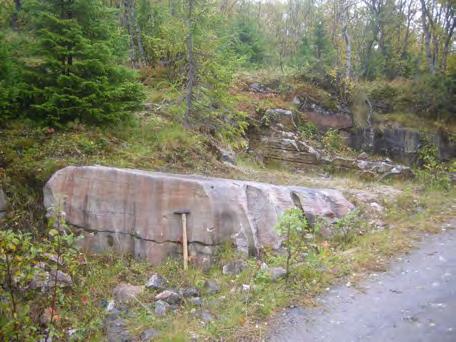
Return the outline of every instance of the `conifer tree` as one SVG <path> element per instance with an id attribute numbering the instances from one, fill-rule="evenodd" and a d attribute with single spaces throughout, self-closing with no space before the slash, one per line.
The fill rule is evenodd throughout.
<path id="1" fill-rule="evenodd" d="M 313 40 L 314 49 L 314 53 L 318 63 L 318 65 L 322 66 L 322 63 L 327 66 L 332 63 L 333 55 L 333 48 L 329 39 L 326 31 L 324 22 L 320 19 L 316 24 L 313 35 L 314 35 Z"/>
<path id="2" fill-rule="evenodd" d="M 124 41 L 118 30 L 113 12 L 98 0 L 36 0 L 30 6 L 29 11 L 34 21 L 34 31 L 37 41 L 34 54 L 37 61 L 27 72 L 28 90 L 29 114 L 38 120 L 51 124 L 58 124 L 76 120 L 88 123 L 98 124 L 120 120 L 128 115 L 128 111 L 136 107 L 141 99 L 142 92 L 131 71 L 120 65 L 121 59 L 118 51 Z"/>
<path id="3" fill-rule="evenodd" d="M 13 116 L 18 109 L 21 90 L 23 84 L 20 79 L 20 70 L 11 53 L 11 49 L 3 34 L 0 33 L 0 41 L 2 42 L 0 45 L 0 118 L 2 121 Z"/>

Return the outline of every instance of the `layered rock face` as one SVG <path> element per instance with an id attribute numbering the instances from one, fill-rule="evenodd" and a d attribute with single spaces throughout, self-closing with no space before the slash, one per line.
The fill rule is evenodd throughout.
<path id="1" fill-rule="evenodd" d="M 414 176 L 412 171 L 409 167 L 394 163 L 390 160 L 386 159 L 384 160 L 370 161 L 363 158 L 351 158 L 335 157 L 326 155 L 321 151 L 314 148 L 301 139 L 299 133 L 288 130 L 286 125 L 289 115 L 275 116 L 275 121 L 269 120 L 267 126 L 263 124 L 261 127 L 251 129 L 249 133 L 249 149 L 256 154 L 257 158 L 266 163 L 278 163 L 283 166 L 291 167 L 296 169 L 305 170 L 316 166 L 327 165 L 337 169 L 348 170 L 354 170 L 364 176 L 371 178 L 375 177 L 382 178 L 391 177 L 406 178 L 410 178 Z"/>
<path id="2" fill-rule="evenodd" d="M 283 165 L 289 166 L 300 169 L 304 169 L 313 166 L 319 165 L 321 162 L 321 153 L 300 139 L 297 133 L 283 130 L 277 127 L 270 127 L 269 129 L 261 132 L 251 134 L 249 141 L 249 148 L 257 154 L 265 163 L 273 162 L 277 162 Z"/>
<path id="3" fill-rule="evenodd" d="M 403 128 L 394 128 L 374 129 L 373 135 L 368 129 L 359 128 L 352 131 L 350 142 L 351 146 L 356 149 L 368 151 L 372 153 L 380 154 L 388 156 L 393 159 L 407 164 L 412 164 L 417 161 L 419 150 L 422 145 L 423 139 L 427 139 L 437 146 L 440 160 L 447 161 L 456 158 L 456 145 L 446 133 L 426 134 L 414 130 Z"/>
<path id="4" fill-rule="evenodd" d="M 153 263 L 158 263 L 168 256 L 181 254 L 182 237 L 181 217 L 174 212 L 184 209 L 188 210 L 188 229 L 189 253 L 195 262 L 203 262 L 214 253 L 214 248 L 226 241 L 233 241 L 240 251 L 254 253 L 264 246 L 279 248 L 281 241 L 274 228 L 278 218 L 286 209 L 297 206 L 302 208 L 309 217 L 320 216 L 333 220 L 348 213 L 354 207 L 339 191 L 327 189 L 317 190 L 300 187 L 282 186 L 261 183 L 195 176 L 159 173 L 95 166 L 81 167 L 67 167 L 55 173 L 44 188 L 44 203 L 47 208 L 60 206 L 65 212 L 68 223 L 86 232 L 82 245 L 89 250 L 99 252 L 112 250 L 147 259 Z"/>

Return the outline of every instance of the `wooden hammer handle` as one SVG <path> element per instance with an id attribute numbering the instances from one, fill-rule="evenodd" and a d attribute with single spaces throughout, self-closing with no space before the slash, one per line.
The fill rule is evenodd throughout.
<path id="1" fill-rule="evenodd" d="M 183 258 L 184 270 L 187 270 L 188 268 L 188 250 L 187 231 L 187 216 L 184 212 L 184 214 L 182 214 L 182 232 L 183 252 Z"/>

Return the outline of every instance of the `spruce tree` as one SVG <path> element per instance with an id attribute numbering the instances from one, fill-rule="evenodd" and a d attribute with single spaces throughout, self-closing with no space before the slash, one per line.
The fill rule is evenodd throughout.
<path id="1" fill-rule="evenodd" d="M 0 120 L 4 123 L 6 119 L 13 117 L 17 113 L 19 106 L 19 101 L 21 90 L 23 87 L 21 80 L 20 66 L 16 62 L 14 57 L 12 56 L 11 49 L 9 42 L 5 39 L 4 35 L 0 32 L 0 107 Z"/>
<path id="2" fill-rule="evenodd" d="M 318 63 L 321 67 L 322 65 L 327 66 L 331 65 L 334 55 L 334 50 L 328 37 L 323 20 L 319 20 L 316 24 L 313 34 L 314 53 Z"/>
<path id="3" fill-rule="evenodd" d="M 37 43 L 34 52 L 35 63 L 27 72 L 28 89 L 29 115 L 48 124 L 59 124 L 76 120 L 87 123 L 98 124 L 115 121 L 125 118 L 130 110 L 137 106 L 142 96 L 141 87 L 130 70 L 121 66 L 118 45 L 122 45 L 121 35 L 116 35 L 117 29 L 114 13 L 99 0 L 36 0 L 28 9 L 34 20 L 34 31 Z"/>

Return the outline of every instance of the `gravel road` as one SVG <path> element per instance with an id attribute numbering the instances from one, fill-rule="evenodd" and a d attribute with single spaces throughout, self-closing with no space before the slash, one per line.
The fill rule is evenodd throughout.
<path id="1" fill-rule="evenodd" d="M 268 341 L 301 341 L 318 342 L 385 341 L 416 342 L 422 341 L 443 342 L 456 342 L 456 219 L 443 226 L 443 233 L 425 236 L 418 249 L 396 260 L 387 273 L 371 274 L 361 285 L 361 290 L 345 285 L 332 289 L 318 299 L 320 305 L 315 308 L 305 309 L 299 308 L 287 309 L 274 319 Z"/>

